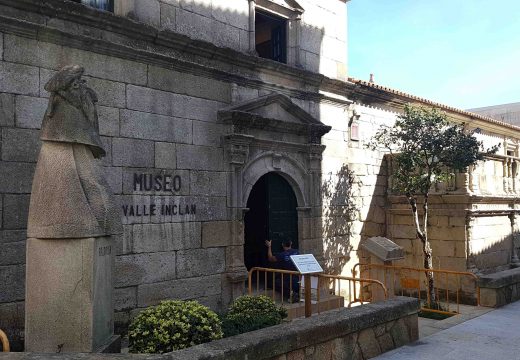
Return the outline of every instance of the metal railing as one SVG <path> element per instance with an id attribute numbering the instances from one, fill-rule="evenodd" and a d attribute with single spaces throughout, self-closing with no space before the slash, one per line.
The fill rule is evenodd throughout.
<path id="1" fill-rule="evenodd" d="M 364 304 L 372 301 L 371 297 L 365 297 L 362 291 L 358 297 L 356 289 L 368 286 L 376 286 L 378 291 L 383 294 L 384 299 L 388 299 L 388 292 L 384 284 L 378 280 L 325 274 L 320 273 L 314 274 L 303 275 L 296 271 L 269 268 L 255 267 L 250 269 L 248 279 L 248 291 L 249 295 L 253 294 L 254 289 L 258 295 L 263 289 L 263 294 L 270 297 L 275 301 L 280 300 L 282 304 L 293 302 L 298 302 L 304 298 L 305 312 L 307 318 L 312 312 L 312 295 L 311 291 L 315 289 L 315 306 L 317 314 L 322 312 L 322 300 L 337 301 L 335 308 L 345 307 L 345 301 L 348 300 L 346 306 L 349 307 L 356 303 Z M 312 278 L 316 278 L 315 287 L 312 287 Z M 302 283 L 302 277 L 304 281 L 303 289 L 298 285 Z M 331 295 L 336 295 L 336 298 L 331 298 Z M 344 295 L 348 295 L 348 299 L 345 299 Z M 256 289 L 252 286 L 256 283 Z M 342 286 L 345 282 L 348 284 Z"/>
<path id="2" fill-rule="evenodd" d="M 9 342 L 6 334 L 0 328 L 0 342 L 2 345 L 2 351 L 5 352 L 9 352 L 10 350 Z"/>
<path id="3" fill-rule="evenodd" d="M 380 280 L 389 291 L 390 296 L 394 296 L 399 295 L 404 296 L 417 297 L 421 303 L 421 310 L 429 312 L 434 312 L 452 315 L 455 313 L 460 313 L 460 306 L 464 296 L 467 296 L 471 291 L 463 291 L 463 281 L 467 287 L 469 285 L 474 289 L 476 304 L 480 306 L 480 288 L 478 285 L 478 277 L 474 274 L 470 272 L 453 271 L 449 270 L 416 268 L 403 266 L 376 264 L 364 264 L 358 263 L 352 268 L 353 277 L 363 274 L 367 271 L 370 278 L 374 278 Z M 434 274 L 435 284 L 434 291 L 436 302 L 432 303 L 428 289 L 428 282 L 426 278 L 426 272 Z M 452 309 L 452 305 L 456 305 L 456 310 Z"/>

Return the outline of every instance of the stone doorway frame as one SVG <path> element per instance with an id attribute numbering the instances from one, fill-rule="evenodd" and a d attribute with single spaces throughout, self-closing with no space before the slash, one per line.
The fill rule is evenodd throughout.
<path id="1" fill-rule="evenodd" d="M 291 186 L 297 201 L 298 240 L 300 251 L 313 253 L 319 261 L 323 259 L 323 250 L 321 234 L 321 168 L 322 154 L 325 148 L 321 143 L 321 137 L 331 129 L 294 104 L 288 97 L 278 94 L 273 94 L 244 102 L 219 111 L 219 122 L 230 125 L 230 133 L 222 138 L 226 159 L 229 165 L 227 199 L 227 205 L 230 212 L 229 216 L 232 222 L 230 241 L 226 249 L 226 278 L 231 291 L 224 291 L 225 302 L 237 297 L 243 293 L 243 282 L 248 278 L 244 262 L 244 215 L 248 211 L 247 201 L 254 185 L 263 175 L 273 172 L 283 177 Z M 299 142 L 278 141 L 276 136 L 265 136 L 269 133 L 289 133 L 299 138 Z M 267 108 L 274 104 L 279 106 L 286 114 L 275 113 L 266 115 Z"/>

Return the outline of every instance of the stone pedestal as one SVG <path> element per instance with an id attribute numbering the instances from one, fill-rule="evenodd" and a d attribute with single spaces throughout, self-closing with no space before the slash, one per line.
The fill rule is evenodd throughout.
<path id="1" fill-rule="evenodd" d="M 112 237 L 101 237 L 97 238 L 45 240 L 29 238 L 27 242 L 26 295 L 25 351 L 36 352 L 98 352 L 113 340 L 113 311 L 114 307 L 112 271 L 114 262 L 114 252 Z"/>

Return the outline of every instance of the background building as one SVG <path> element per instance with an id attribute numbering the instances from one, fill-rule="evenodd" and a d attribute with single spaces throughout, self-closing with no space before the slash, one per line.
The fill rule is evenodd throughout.
<path id="1" fill-rule="evenodd" d="M 482 130 L 479 136 L 488 144 L 502 143 L 504 152 L 438 190 L 437 215 L 431 218 L 440 235 L 432 235 L 436 265 L 452 269 L 480 268 L 488 271 L 508 265 L 512 252 L 512 235 L 516 230 L 517 167 L 519 128 L 362 81 L 347 78 L 347 6 L 343 0 L 146 0 L 82 1 L 109 11 L 66 0 L 0 0 L 0 124 L 2 136 L 0 170 L 0 327 L 8 330 L 12 339 L 23 337 L 26 220 L 33 172 L 40 144 L 39 130 L 49 97 L 43 86 L 56 70 L 69 63 L 85 66 L 87 83 L 99 94 L 100 131 L 108 156 L 102 160 L 114 193 L 119 197 L 125 233 L 116 244 L 115 293 L 116 326 L 124 327 L 138 310 L 168 298 L 196 299 L 218 310 L 243 292 L 247 268 L 265 262 L 265 238 L 272 239 L 276 250 L 282 238 L 289 236 L 302 253 L 313 253 L 330 272 L 349 274 L 354 263 L 359 262 L 358 243 L 371 236 L 387 236 L 402 245 L 409 255 L 405 263 L 417 264 L 421 255 L 408 216 L 408 210 L 401 198 L 387 194 L 388 172 L 383 153 L 366 150 L 364 146 L 381 124 L 391 124 L 405 103 L 440 106 L 451 119 Z"/>

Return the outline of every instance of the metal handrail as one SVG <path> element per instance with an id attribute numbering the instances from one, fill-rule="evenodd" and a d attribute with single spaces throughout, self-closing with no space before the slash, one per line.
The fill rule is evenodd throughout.
<path id="1" fill-rule="evenodd" d="M 388 299 L 388 292 L 384 284 L 378 280 L 372 279 L 359 278 L 344 276 L 319 273 L 304 275 L 296 271 L 258 267 L 254 267 L 249 270 L 248 279 L 248 292 L 251 296 L 253 292 L 253 275 L 256 271 L 257 275 L 256 280 L 256 287 L 258 292 L 260 285 L 260 272 L 264 272 L 264 277 L 263 281 L 264 289 L 264 294 L 268 295 L 268 273 L 271 273 L 273 285 L 271 297 L 274 301 L 276 297 L 276 290 L 274 285 L 277 274 L 280 274 L 281 293 L 283 294 L 284 290 L 284 286 L 283 275 L 289 276 L 289 290 L 292 294 L 293 285 L 292 280 L 294 276 L 298 276 L 300 283 L 303 276 L 305 277 L 305 310 L 306 316 L 310 316 L 311 310 L 310 277 L 318 277 L 318 289 L 321 289 L 321 284 L 324 279 L 338 281 L 338 290 L 341 294 L 341 285 L 340 281 L 349 281 L 349 290 L 349 302 L 347 307 L 351 307 L 355 303 L 368 303 L 372 299 L 364 299 L 362 291 L 359 298 L 356 294 L 356 283 L 359 283 L 362 287 L 364 283 L 373 284 L 379 286 L 383 291 L 385 300 Z M 320 314 L 320 291 L 318 290 L 316 296 L 318 306 L 317 310 Z M 281 302 L 284 303 L 284 297 L 281 295 Z M 336 290 L 336 281 L 334 284 L 334 290 Z M 354 299 L 351 299 L 351 294 L 354 294 Z M 343 302 L 340 307 L 344 306 Z"/>
<path id="2" fill-rule="evenodd" d="M 10 352 L 10 348 L 8 339 L 6 334 L 0 328 L 0 341 L 2 345 L 2 351 L 5 352 Z"/>
<path id="3" fill-rule="evenodd" d="M 448 311 L 431 309 L 426 307 L 422 307 L 422 310 L 432 312 L 436 312 L 446 314 L 453 314 L 453 311 L 449 310 L 450 301 L 449 276 L 457 276 L 456 300 L 457 308 L 456 314 L 460 312 L 460 296 L 461 282 L 460 277 L 465 276 L 471 278 L 475 284 L 477 305 L 480 306 L 480 288 L 478 284 L 478 277 L 474 273 L 468 272 L 450 270 L 417 268 L 405 266 L 377 264 L 368 264 L 358 263 L 353 266 L 352 274 L 355 278 L 357 274 L 361 275 L 361 267 L 367 267 L 369 272 L 373 268 L 384 270 L 384 284 L 388 287 L 387 280 L 387 270 L 393 270 L 392 283 L 395 285 L 396 271 L 408 271 L 418 273 L 417 284 L 417 296 L 420 301 L 421 299 L 421 275 L 429 272 L 439 274 L 439 280 L 444 279 L 446 289 L 442 289 L 436 288 L 438 301 L 448 303 Z M 428 305 L 431 305 L 429 294 L 425 287 Z M 446 294 L 445 301 L 439 295 L 441 291 Z M 405 295 L 404 294 L 401 288 L 401 295 Z M 404 279 L 398 278 L 402 281 Z"/>
<path id="4" fill-rule="evenodd" d="M 385 285 L 380 281 L 375 279 L 365 278 L 359 278 L 343 276 L 339 275 L 323 274 L 318 274 L 318 278 L 325 278 L 338 280 L 342 280 L 352 282 L 356 282 L 360 283 L 360 286 L 363 286 L 363 283 L 375 284 L 381 287 L 383 291 L 384 295 L 384 299 L 387 300 L 388 298 L 388 291 Z M 357 297 L 356 292 L 356 288 L 354 285 L 351 292 L 349 290 L 349 294 L 352 293 L 354 294 L 354 299 L 349 301 L 348 307 L 351 307 L 351 305 L 358 302 L 362 304 L 365 303 L 371 302 L 371 299 L 364 299 L 362 290 L 360 293 L 360 297 Z M 349 286 L 350 289 L 350 283 Z"/>

